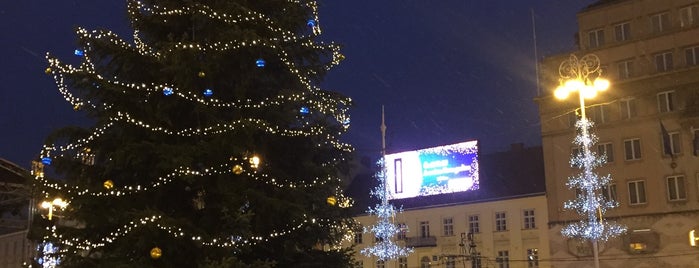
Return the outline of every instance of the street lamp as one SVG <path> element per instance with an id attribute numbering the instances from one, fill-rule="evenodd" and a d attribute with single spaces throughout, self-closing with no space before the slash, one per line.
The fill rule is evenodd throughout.
<path id="1" fill-rule="evenodd" d="M 560 85 L 554 92 L 554 96 L 559 99 L 565 99 L 572 93 L 577 92 L 579 97 L 581 119 L 575 124 L 580 132 L 574 141 L 582 148 L 582 155 L 574 155 L 573 162 L 582 169 L 581 173 L 569 179 L 568 186 L 583 190 L 582 194 L 574 200 L 564 203 L 565 209 L 573 209 L 586 216 L 582 221 L 566 225 L 562 231 L 563 236 L 589 239 L 592 244 L 595 267 L 599 268 L 599 253 L 598 242 L 625 232 L 626 228 L 618 224 L 605 222 L 602 215 L 606 209 L 617 207 L 618 203 L 612 200 L 605 200 L 601 197 L 600 190 L 610 182 L 610 176 L 598 176 L 593 170 L 603 162 L 591 151 L 591 147 L 597 138 L 589 130 L 592 124 L 585 115 L 585 99 L 590 99 L 596 97 L 597 93 L 608 89 L 610 84 L 608 80 L 601 78 L 601 68 L 599 58 L 593 54 L 588 54 L 579 59 L 574 55 L 570 55 L 569 59 L 562 62 L 559 67 Z"/>
<path id="2" fill-rule="evenodd" d="M 64 201 L 60 198 L 57 198 L 50 202 L 48 201 L 44 201 L 41 203 L 41 207 L 45 209 L 48 209 L 48 220 L 51 220 L 52 218 L 54 207 L 55 206 L 61 209 L 65 209 L 67 207 L 68 203 Z"/>

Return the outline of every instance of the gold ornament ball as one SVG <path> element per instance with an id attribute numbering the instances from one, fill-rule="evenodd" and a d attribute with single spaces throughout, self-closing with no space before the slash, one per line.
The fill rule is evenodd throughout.
<path id="1" fill-rule="evenodd" d="M 52 71 L 53 70 L 49 67 L 48 66 L 45 70 L 46 75 L 47 74 L 50 74 Z"/>
<path id="2" fill-rule="evenodd" d="M 151 249 L 150 254 L 151 258 L 154 259 L 159 259 L 162 255 L 162 251 L 159 247 L 155 247 Z"/>
<path id="3" fill-rule="evenodd" d="M 235 165 L 234 167 L 233 165 L 232 171 L 234 174 L 239 175 L 243 172 L 243 169 L 241 165 Z"/>
<path id="4" fill-rule="evenodd" d="M 109 180 L 105 180 L 103 184 L 104 188 L 109 189 L 113 188 L 114 185 L 113 181 Z"/>
<path id="5" fill-rule="evenodd" d="M 200 71 L 199 73 L 198 71 L 198 77 L 202 78 L 206 76 L 205 72 L 204 71 Z"/>
<path id="6" fill-rule="evenodd" d="M 326 201 L 329 205 L 333 206 L 336 205 L 337 200 L 335 196 L 329 196 Z"/>
<path id="7" fill-rule="evenodd" d="M 73 108 L 76 112 L 77 111 L 81 109 L 81 105 L 79 104 L 75 104 Z"/>

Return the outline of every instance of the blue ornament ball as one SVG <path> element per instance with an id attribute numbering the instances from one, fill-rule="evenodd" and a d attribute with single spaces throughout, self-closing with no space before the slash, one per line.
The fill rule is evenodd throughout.
<path id="1" fill-rule="evenodd" d="M 260 68 L 266 67 L 265 66 L 266 63 L 264 59 L 260 58 L 261 59 L 257 59 L 256 62 L 256 66 Z"/>
<path id="2" fill-rule="evenodd" d="M 304 115 L 308 115 L 310 113 L 310 109 L 308 107 L 304 106 L 302 108 L 301 106 L 299 113 L 300 111 L 300 114 Z"/>
<path id="3" fill-rule="evenodd" d="M 42 164 L 47 165 L 51 165 L 52 161 L 53 160 L 49 157 L 45 157 L 41 158 L 41 160 Z"/>
<path id="4" fill-rule="evenodd" d="M 163 89 L 163 93 L 165 96 L 169 96 L 173 94 L 174 92 L 172 88 L 170 87 L 166 87 Z"/>
<path id="5" fill-rule="evenodd" d="M 203 91 L 203 95 L 206 97 L 209 97 L 213 95 L 213 90 L 209 88 L 208 88 Z"/>
<path id="6" fill-rule="evenodd" d="M 76 56 L 82 56 L 80 57 L 84 56 L 84 51 L 80 49 L 76 49 L 75 48 L 74 53 Z"/>
<path id="7" fill-rule="evenodd" d="M 309 19 L 307 22 L 307 26 L 312 27 L 313 27 L 317 26 L 317 22 L 313 19 Z"/>

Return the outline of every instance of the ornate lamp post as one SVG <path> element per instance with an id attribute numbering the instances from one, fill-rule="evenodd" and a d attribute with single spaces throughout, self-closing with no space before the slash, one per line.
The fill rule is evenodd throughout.
<path id="1" fill-rule="evenodd" d="M 41 203 L 41 207 L 45 209 L 48 209 L 48 220 L 51 220 L 52 218 L 54 207 L 55 206 L 61 209 L 65 209 L 67 207 L 68 203 L 64 201 L 60 198 L 57 198 L 50 202 L 48 201 L 44 201 Z"/>
<path id="2" fill-rule="evenodd" d="M 592 244 L 595 267 L 599 268 L 599 254 L 598 241 L 619 235 L 626 231 L 625 227 L 617 224 L 608 222 L 603 219 L 605 210 L 619 206 L 615 200 L 605 200 L 599 192 L 611 181 L 610 175 L 600 176 L 594 172 L 595 168 L 605 163 L 605 157 L 599 157 L 591 150 L 591 146 L 596 142 L 596 137 L 590 133 L 592 122 L 587 119 L 585 112 L 585 99 L 594 98 L 598 92 L 607 90 L 610 84 L 608 80 L 601 78 L 601 71 L 599 58 L 593 54 L 588 54 L 579 59 L 575 55 L 571 55 L 568 60 L 563 61 L 559 67 L 560 85 L 554 92 L 554 96 L 559 99 L 565 99 L 571 92 L 577 92 L 579 96 L 581 119 L 575 124 L 579 132 L 573 142 L 582 148 L 582 154 L 574 156 L 571 163 L 581 169 L 581 173 L 569 178 L 567 185 L 571 188 L 581 189 L 581 194 L 575 199 L 564 202 L 564 208 L 575 210 L 585 217 L 579 221 L 566 226 L 561 230 L 564 236 L 574 238 L 589 239 Z"/>

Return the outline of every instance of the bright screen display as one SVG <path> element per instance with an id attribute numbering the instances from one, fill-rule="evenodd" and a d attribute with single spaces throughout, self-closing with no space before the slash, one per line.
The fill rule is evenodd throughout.
<path id="1" fill-rule="evenodd" d="M 441 194 L 452 193 L 476 190 L 479 188 L 479 170 L 477 141 L 470 141 L 461 143 L 413 151 L 385 155 L 387 189 L 389 193 L 389 199 L 400 199 Z"/>

